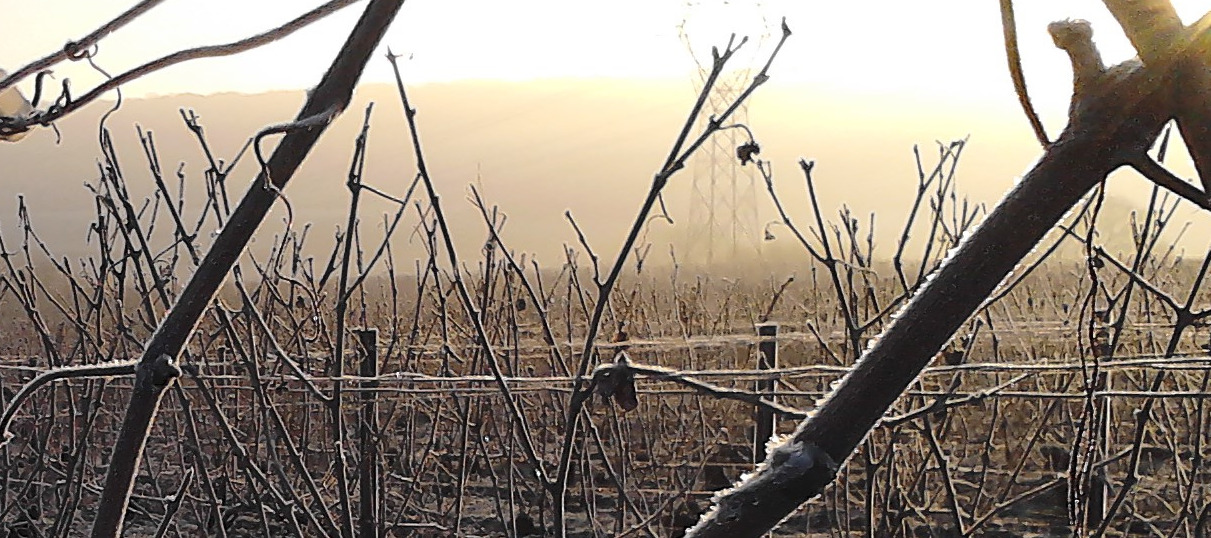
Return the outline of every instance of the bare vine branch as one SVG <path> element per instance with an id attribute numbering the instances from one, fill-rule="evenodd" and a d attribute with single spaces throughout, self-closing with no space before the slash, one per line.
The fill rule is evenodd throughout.
<path id="1" fill-rule="evenodd" d="M 0 135 L 7 136 L 26 131 L 37 125 L 46 125 L 80 109 L 110 91 L 153 72 L 190 60 L 227 56 L 245 52 L 279 40 L 359 0 L 332 0 L 274 29 L 244 39 L 221 45 L 204 46 L 175 52 L 112 77 L 78 98 L 68 98 L 44 111 L 37 111 L 24 118 L 0 117 Z"/>

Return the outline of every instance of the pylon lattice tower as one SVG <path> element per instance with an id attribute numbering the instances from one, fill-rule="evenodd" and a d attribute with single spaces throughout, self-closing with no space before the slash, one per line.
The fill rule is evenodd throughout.
<path id="1" fill-rule="evenodd" d="M 718 263 L 760 258 L 762 240 L 756 201 L 758 172 L 753 164 L 741 166 L 735 149 L 750 140 L 743 129 L 726 129 L 713 135 L 690 160 L 692 183 L 685 240 L 684 261 L 692 265 L 708 266 Z M 698 66 L 694 81 L 694 91 L 700 93 L 711 71 L 710 49 L 712 45 L 722 48 L 731 34 L 735 34 L 737 44 L 747 33 L 748 41 L 741 50 L 748 53 L 734 55 L 727 70 L 720 74 L 708 96 L 695 132 L 701 132 L 709 119 L 727 109 L 751 82 L 753 74 L 752 66 L 757 65 L 755 53 L 768 40 L 769 30 L 760 2 L 747 3 L 724 0 L 687 2 L 687 15 L 681 27 L 680 36 Z M 748 123 L 748 102 L 741 104 L 725 123 Z"/>

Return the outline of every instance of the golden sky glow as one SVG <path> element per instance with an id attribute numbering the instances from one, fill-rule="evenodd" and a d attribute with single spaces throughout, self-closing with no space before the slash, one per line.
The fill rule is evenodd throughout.
<path id="1" fill-rule="evenodd" d="M 1002 100 L 1010 92 L 1002 51 L 997 3 L 991 0 L 768 1 L 764 2 L 652 0 L 409 0 L 384 44 L 413 58 L 406 66 L 410 82 L 565 77 L 680 77 L 689 73 L 693 65 L 677 29 L 688 18 L 700 54 L 726 39 L 727 31 L 753 32 L 751 22 L 765 17 L 776 37 L 779 17 L 786 16 L 795 32 L 773 73 L 776 83 L 803 84 L 857 94 L 935 96 L 941 99 Z M 236 57 L 201 61 L 169 69 L 127 88 L 131 95 L 184 92 L 256 91 L 306 87 L 314 83 L 365 3 L 359 3 L 275 45 Z M 281 22 L 319 4 L 317 0 L 169 0 L 101 44 L 99 64 L 116 72 L 183 47 L 234 40 Z M 1095 0 L 1017 1 L 1019 27 L 1028 78 L 1040 99 L 1066 91 L 1069 74 L 1063 55 L 1055 50 L 1044 30 L 1047 22 L 1068 17 L 1089 18 L 1108 62 L 1133 55 L 1130 48 L 1101 3 Z M 35 4 L 26 1 L 0 0 L 11 7 L 5 13 L 29 13 L 6 27 L 0 67 L 11 70 L 76 38 L 132 4 L 132 0 L 49 0 Z M 98 78 L 78 63 L 58 70 L 73 77 L 77 91 Z M 1176 4 L 1187 21 L 1211 6 L 1206 0 L 1179 0 Z M 384 60 L 376 59 L 367 72 L 367 80 L 388 81 L 389 72 Z"/>
<path id="2" fill-rule="evenodd" d="M 426 114 L 444 105 L 448 117 L 426 124 L 426 138 L 436 147 L 450 147 L 474 135 L 483 143 L 442 163 L 441 176 L 460 185 L 483 178 L 488 197 L 513 192 L 512 181 L 558 179 L 543 184 L 555 207 L 576 207 L 580 197 L 600 202 L 607 193 L 613 202 L 593 204 L 601 214 L 622 210 L 625 189 L 641 189 L 659 155 L 644 161 L 617 115 L 569 112 L 568 102 L 602 103 L 605 95 L 647 119 L 679 116 L 689 105 L 694 64 L 678 32 L 684 21 L 696 53 L 707 55 L 712 44 L 724 45 L 729 32 L 761 34 L 760 21 L 768 23 L 769 39 L 752 41 L 737 58 L 737 67 L 758 67 L 776 40 L 783 15 L 794 32 L 770 73 L 772 80 L 755 95 L 748 115 L 768 157 L 785 173 L 799 157 L 819 159 L 823 207 L 849 204 L 859 214 L 878 211 L 881 219 L 897 220 L 898 197 L 866 196 L 870 191 L 909 193 L 914 178 L 911 145 L 969 137 L 973 143 L 964 155 L 965 182 L 982 202 L 995 201 L 1040 151 L 1020 109 L 1007 72 L 996 0 L 770 0 L 759 3 L 741 0 L 687 2 L 682 0 L 408 0 L 362 80 L 386 83 L 393 78 L 383 55 L 388 47 L 409 59 L 402 64 L 408 84 L 473 80 L 565 79 L 524 85 L 528 98 L 454 105 L 433 96 L 448 89 L 477 86 L 429 86 L 428 102 L 416 103 Z M 156 73 L 125 88 L 126 96 L 181 93 L 253 92 L 306 88 L 316 83 L 366 3 L 361 2 L 280 42 L 240 56 L 191 62 Z M 322 0 L 167 0 L 143 18 L 101 42 L 96 62 L 113 74 L 186 47 L 230 42 L 276 26 L 320 4 Z M 1088 18 L 1107 64 L 1135 55 L 1101 0 L 1017 0 L 1018 29 L 1030 93 L 1053 139 L 1066 122 L 1071 74 L 1066 56 L 1053 45 L 1045 26 L 1065 18 Z M 0 39 L 0 68 L 12 70 L 86 34 L 137 0 L 0 0 L 13 16 Z M 70 77 L 76 96 L 102 79 L 84 62 L 57 66 L 57 77 Z M 1126 200 L 1147 200 L 1149 184 L 1136 176 L 1112 182 L 1112 194 Z M 570 164 L 599 158 L 617 169 L 609 174 L 638 179 L 608 183 Z M 1211 7 L 1211 0 L 1177 0 L 1178 11 L 1188 23 Z M 262 125 L 288 119 L 294 108 L 228 135 L 236 148 Z M 657 84 L 569 81 L 569 77 L 666 79 Z M 1166 164 L 1182 177 L 1193 177 L 1188 161 L 1177 148 Z M 684 82 L 684 102 L 643 92 Z M 544 143 L 517 145 L 513 130 L 548 133 Z M 541 230 L 566 228 L 561 213 L 557 210 L 536 225 Z M 25 151 L 33 142 L 55 143 L 47 133 L 1 149 Z M 1194 230 L 1211 230 L 1210 217 L 1188 211 L 1177 220 L 1201 219 Z M 80 173 L 93 174 L 95 164 L 92 152 L 80 161 Z M 611 237 L 617 225 L 607 226 L 588 230 Z M 526 209 L 524 202 L 504 200 L 505 209 Z M 29 177 L 51 175 L 30 165 Z M 183 153 L 164 162 L 196 158 Z M 576 136 L 550 135 L 561 128 Z M 30 96 L 31 80 L 21 87 Z"/>

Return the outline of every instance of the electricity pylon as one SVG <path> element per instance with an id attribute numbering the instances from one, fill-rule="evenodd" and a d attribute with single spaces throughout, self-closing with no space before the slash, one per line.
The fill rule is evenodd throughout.
<path id="1" fill-rule="evenodd" d="M 692 265 L 709 266 L 713 264 L 755 259 L 761 255 L 762 238 L 757 209 L 757 169 L 752 164 L 741 166 L 736 156 L 736 148 L 749 141 L 746 133 L 739 129 L 726 129 L 713 135 L 690 160 L 692 183 L 685 240 L 684 261 Z M 723 112 L 750 83 L 756 52 L 768 40 L 769 30 L 760 2 L 732 2 L 725 0 L 687 2 L 687 14 L 680 28 L 680 37 L 698 66 L 694 81 L 695 93 L 700 92 L 712 67 L 709 54 L 712 45 L 722 47 L 733 32 L 738 40 L 749 34 L 743 49 L 748 54 L 738 54 L 732 61 L 736 67 L 723 71 L 708 96 L 698 127 L 702 129 L 711 116 Z M 728 118 L 728 123 L 748 123 L 748 106 L 745 102 Z"/>

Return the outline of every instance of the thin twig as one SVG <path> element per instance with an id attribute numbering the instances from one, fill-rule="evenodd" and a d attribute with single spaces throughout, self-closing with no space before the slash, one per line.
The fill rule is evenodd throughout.
<path id="1" fill-rule="evenodd" d="M 274 29 L 244 39 L 221 45 L 213 45 L 178 51 L 114 76 L 83 95 L 60 106 L 20 119 L 0 118 L 0 134 L 6 135 L 25 131 L 36 125 L 46 125 L 80 109 L 110 91 L 153 72 L 184 62 L 198 59 L 228 56 L 248 51 L 281 39 L 359 0 L 332 0 Z"/>
<path id="2" fill-rule="evenodd" d="M 1039 143 L 1045 148 L 1051 144 L 1044 127 L 1030 99 L 1025 81 L 1019 49 L 1013 5 L 1013 0 L 999 0 L 1004 40 L 1004 44 L 1008 65 L 1016 95 L 1023 110 Z"/>
<path id="3" fill-rule="evenodd" d="M 126 11 L 79 40 L 75 41 L 70 41 L 61 49 L 27 65 L 19 69 L 0 81 L 0 91 L 7 89 L 16 83 L 36 73 L 41 73 L 52 66 L 65 60 L 77 60 L 83 57 L 92 55 L 88 52 L 99 41 L 137 18 L 164 1 L 162 0 L 143 0 Z"/>

